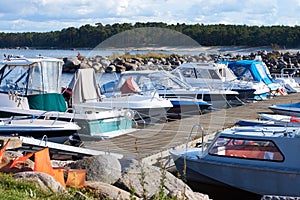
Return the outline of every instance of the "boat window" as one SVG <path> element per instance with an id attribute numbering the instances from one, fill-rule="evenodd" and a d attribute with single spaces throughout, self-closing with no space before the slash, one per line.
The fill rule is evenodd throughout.
<path id="1" fill-rule="evenodd" d="M 211 78 L 209 73 L 208 70 L 204 69 L 198 69 L 200 68 L 196 69 L 196 72 L 197 78 L 210 79 Z"/>
<path id="2" fill-rule="evenodd" d="M 61 89 L 61 84 L 60 79 L 61 81 L 61 76 L 62 66 L 60 62 L 50 61 L 43 61 L 41 62 L 35 63 L 33 66 L 34 72 L 32 72 L 29 80 L 28 87 L 28 94 L 35 94 L 54 93 L 60 93 Z"/>
<path id="3" fill-rule="evenodd" d="M 182 77 L 189 78 L 195 78 L 196 77 L 193 69 L 191 68 L 184 68 L 182 69 L 181 70 L 181 74 L 184 76 Z"/>
<path id="4" fill-rule="evenodd" d="M 47 92 L 48 93 L 60 93 L 61 89 L 61 84 L 60 80 L 61 80 L 60 76 L 61 76 L 62 67 L 61 62 L 51 61 L 43 61 L 42 60 L 41 65 L 43 68 L 43 82 L 44 80 L 43 90 Z"/>
<path id="5" fill-rule="evenodd" d="M 254 81 L 254 79 L 250 71 L 251 70 L 247 70 L 242 74 L 243 75 L 239 77 L 240 80 L 249 81 Z"/>
<path id="6" fill-rule="evenodd" d="M 209 154 L 219 156 L 232 157 L 250 159 L 264 160 L 273 161 L 283 161 L 283 156 L 279 149 L 277 147 L 272 141 L 264 140 L 241 139 L 229 138 L 223 137 L 219 137 L 215 142 L 209 152 Z"/>
<path id="7" fill-rule="evenodd" d="M 208 70 L 209 74 L 212 79 L 221 79 L 221 78 L 215 70 Z"/>
<path id="8" fill-rule="evenodd" d="M 234 66 L 230 68 L 236 76 L 240 79 L 241 77 L 244 73 L 244 71 L 247 69 L 243 66 Z"/>
<path id="9" fill-rule="evenodd" d="M 13 93 L 16 93 L 24 95 L 25 93 L 26 85 L 26 81 L 28 73 L 28 67 L 18 66 L 6 66 L 4 70 L 3 71 L 2 80 L 0 85 L 1 91 Z"/>
<path id="10" fill-rule="evenodd" d="M 224 77 L 226 81 L 231 81 L 236 79 L 237 78 L 232 71 L 228 68 L 222 68 L 224 69 L 220 69 L 219 71 L 222 77 Z"/>

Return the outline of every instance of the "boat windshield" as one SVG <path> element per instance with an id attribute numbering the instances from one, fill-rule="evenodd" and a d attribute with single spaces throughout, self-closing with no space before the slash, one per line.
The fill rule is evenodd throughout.
<path id="1" fill-rule="evenodd" d="M 58 61 L 42 61 L 38 62 L 34 62 L 29 65 L 17 65 L 9 64 L 4 66 L 0 71 L 1 75 L 0 89 L 2 92 L 6 92 L 17 93 L 21 95 L 39 94 L 52 93 L 60 93 L 61 89 L 61 82 L 60 84 L 62 69 L 62 62 Z"/>
<path id="2" fill-rule="evenodd" d="M 210 155 L 218 156 L 231 157 L 249 159 L 275 161 L 279 162 L 283 161 L 284 157 L 281 152 L 276 145 L 272 141 L 268 140 L 258 140 L 252 139 L 234 138 L 222 136 L 217 139 L 212 146 L 209 151 Z"/>
<path id="3" fill-rule="evenodd" d="M 230 69 L 226 67 L 226 68 L 219 69 L 220 74 L 222 77 L 224 81 L 232 81 L 237 79 L 237 78 L 234 74 Z"/>
<path id="4" fill-rule="evenodd" d="M 183 82 L 178 78 L 169 74 L 162 72 L 151 72 L 149 73 L 134 73 L 122 74 L 118 82 L 115 87 L 114 91 L 121 91 L 121 89 L 128 80 L 131 80 L 131 84 L 135 89 L 133 90 L 138 91 L 151 91 L 155 90 L 174 89 L 191 89 L 191 86 Z"/>

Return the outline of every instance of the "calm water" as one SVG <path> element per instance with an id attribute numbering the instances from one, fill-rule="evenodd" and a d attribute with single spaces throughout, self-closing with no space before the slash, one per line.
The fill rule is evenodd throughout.
<path id="1" fill-rule="evenodd" d="M 27 57 L 35 57 L 41 55 L 41 56 L 58 58 L 69 57 L 74 57 L 78 55 L 79 52 L 81 56 L 87 57 L 93 57 L 97 55 L 106 56 L 110 56 L 115 54 L 119 54 L 122 55 L 129 52 L 131 55 L 140 54 L 145 54 L 149 52 L 148 50 L 104 50 L 82 49 L 62 50 L 48 49 L 0 49 L 0 55 L 3 56 L 4 54 L 9 55 L 19 56 L 20 55 Z M 152 52 L 170 54 L 174 53 L 183 54 L 199 54 L 199 51 L 186 51 L 182 50 L 174 51 L 157 50 L 155 51 L 150 51 Z"/>
<path id="2" fill-rule="evenodd" d="M 186 54 L 190 54 L 195 55 L 200 53 L 233 53 L 241 55 L 249 54 L 251 52 L 255 52 L 259 50 L 264 50 L 271 51 L 271 49 L 267 47 L 257 47 L 253 48 L 237 47 L 215 47 L 209 48 L 209 52 L 207 48 L 201 48 L 201 45 L 200 48 L 179 49 L 159 50 L 141 50 L 131 49 L 125 50 L 103 49 L 99 50 L 89 49 L 68 49 L 64 50 L 56 49 L 23 49 L 25 48 L 17 49 L 0 49 L 0 56 L 7 55 L 13 55 L 15 56 L 22 55 L 26 57 L 35 57 L 39 55 L 47 57 L 63 58 L 64 57 L 76 57 L 79 51 L 82 56 L 88 57 L 92 57 L 98 55 L 105 56 L 109 56 L 115 54 L 120 54 L 122 55 L 129 52 L 131 55 L 140 54 L 144 54 L 149 53 L 149 51 L 157 53 L 173 54 L 174 53 L 182 55 Z"/>

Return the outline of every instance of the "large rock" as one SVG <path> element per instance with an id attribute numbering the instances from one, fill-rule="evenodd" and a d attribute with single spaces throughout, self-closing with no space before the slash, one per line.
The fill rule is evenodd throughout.
<path id="1" fill-rule="evenodd" d="M 87 188 L 92 189 L 97 197 L 97 198 L 106 199 L 134 199 L 138 200 L 139 198 L 133 195 L 128 192 L 109 184 L 101 182 L 96 182 L 86 181 L 85 186 Z"/>
<path id="2" fill-rule="evenodd" d="M 209 199 L 208 195 L 203 194 L 199 193 L 193 192 L 189 186 L 185 184 L 182 180 L 177 178 L 172 174 L 158 167 L 153 166 L 134 160 L 124 161 L 123 160 L 122 165 L 123 169 L 122 176 L 119 180 L 115 185 L 127 191 L 134 189 L 135 193 L 138 197 L 145 197 L 149 198 L 158 195 L 161 187 L 166 195 L 173 197 L 177 196 L 181 198 L 185 196 L 190 200 L 203 200 Z"/>
<path id="3" fill-rule="evenodd" d="M 16 173 L 14 176 L 17 181 L 31 181 L 39 185 L 40 188 L 45 191 L 52 192 L 58 194 L 63 194 L 67 195 L 68 194 L 67 192 L 62 185 L 51 176 L 45 173 L 39 172 L 18 172 L 20 173 Z"/>
<path id="4" fill-rule="evenodd" d="M 76 169 L 86 169 L 86 180 L 89 181 L 98 181 L 106 183 L 111 184 L 115 183 L 121 176 L 121 165 L 119 161 L 115 156 L 109 155 L 98 155 L 96 156 L 84 158 L 75 162 L 71 164 L 71 168 Z"/>

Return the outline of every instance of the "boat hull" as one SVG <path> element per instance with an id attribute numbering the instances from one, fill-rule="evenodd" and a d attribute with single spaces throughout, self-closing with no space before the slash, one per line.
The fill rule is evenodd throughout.
<path id="1" fill-rule="evenodd" d="M 83 136 L 87 136 L 105 138 L 109 138 L 120 135 L 126 133 L 134 131 L 132 127 L 132 119 L 125 117 L 127 111 L 120 113 L 120 110 L 102 109 L 91 108 L 91 111 L 84 109 L 82 110 L 78 109 L 79 113 L 73 114 L 75 113 L 65 113 L 59 112 L 59 116 L 58 120 L 66 122 L 70 122 L 71 121 L 76 123 L 80 128 L 78 131 L 79 134 Z M 1 116 L 9 117 L 14 116 L 37 116 L 41 115 L 46 111 L 36 110 L 29 110 L 17 109 L 1 107 L 0 110 Z M 56 115 L 52 117 L 49 118 L 53 120 L 58 116 Z"/>
<path id="2" fill-rule="evenodd" d="M 33 128 L 28 129 L 24 129 L 21 131 L 18 129 L 16 130 L 8 128 L 2 128 L 0 127 L 1 136 L 10 136 L 17 137 L 21 136 L 26 137 L 32 137 L 36 139 L 41 139 L 47 141 L 59 143 L 63 143 L 70 139 L 70 136 L 77 134 L 77 131 L 71 130 L 45 130 L 45 128 L 42 128 L 42 130 Z M 22 128 L 26 128 L 24 127 L 19 127 Z"/>
<path id="3" fill-rule="evenodd" d="M 204 159 L 205 158 L 196 160 L 187 158 L 185 162 L 183 157 L 175 157 L 173 156 L 176 167 L 181 174 L 185 176 L 187 180 L 208 184 L 223 186 L 227 185 L 233 187 L 247 191 L 253 193 L 261 195 L 265 195 L 269 194 L 273 195 L 294 196 L 300 196 L 300 192 L 298 188 L 300 181 L 300 173 L 297 171 L 293 171 L 289 172 L 284 170 L 274 170 L 261 166 L 257 166 L 255 167 L 251 166 L 235 165 L 231 163 L 221 162 L 216 162 Z M 183 171 L 185 165 L 186 167 L 186 172 Z"/>
<path id="4" fill-rule="evenodd" d="M 283 115 L 295 116 L 300 117 L 300 108 L 299 106 L 300 104 L 286 104 L 284 105 L 274 105 L 267 107 L 270 109 L 275 113 Z"/>
<path id="5" fill-rule="evenodd" d="M 202 114 L 203 111 L 207 109 L 211 106 L 211 104 L 204 101 L 199 101 L 191 99 L 187 100 L 186 98 L 185 100 L 179 99 L 171 99 L 171 101 L 173 105 L 173 107 L 168 110 L 168 115 L 171 116 L 175 116 L 173 115 L 180 116 L 184 116 L 197 115 Z"/>

